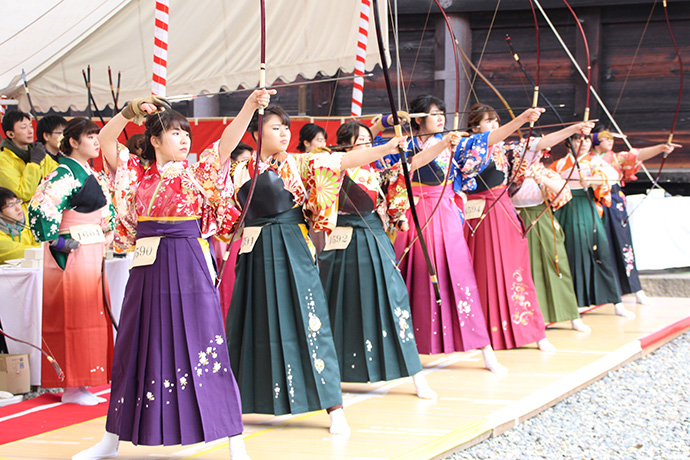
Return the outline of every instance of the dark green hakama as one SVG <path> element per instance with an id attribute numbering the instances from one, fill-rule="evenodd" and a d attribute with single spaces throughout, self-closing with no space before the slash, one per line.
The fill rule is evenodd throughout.
<path id="1" fill-rule="evenodd" d="M 395 264 L 395 249 L 383 229 L 380 217 L 374 212 L 364 217 L 349 215 L 338 215 L 338 227 L 353 227 L 352 239 L 346 249 L 324 251 L 320 253 L 321 278 L 329 303 L 329 310 L 333 334 L 340 364 L 342 382 L 374 382 L 384 380 L 391 380 L 416 374 L 422 369 L 414 337 L 407 287 Z"/>
<path id="2" fill-rule="evenodd" d="M 554 322 L 569 321 L 580 317 L 564 240 L 564 233 L 558 221 L 554 217 L 553 224 L 548 211 L 540 218 L 527 235 L 529 246 L 531 273 L 534 280 L 538 300 L 545 322 L 550 323 Z M 527 229 L 530 224 L 545 208 L 545 203 L 535 206 L 516 208 Z"/>
<path id="3" fill-rule="evenodd" d="M 342 403 L 338 363 L 328 315 L 328 305 L 319 276 L 319 272 L 305 239 L 306 228 L 301 206 L 271 217 L 254 219 L 246 224 L 247 227 L 263 227 L 252 251 L 238 256 L 235 283 L 228 322 L 229 348 L 232 368 L 239 385 L 244 413 L 295 414 L 328 408 Z"/>
<path id="4" fill-rule="evenodd" d="M 599 216 L 592 201 L 588 197 L 585 191 L 581 189 L 576 189 L 571 191 L 573 196 L 571 201 L 556 212 L 556 217 L 563 229 L 565 236 L 565 244 L 578 303 L 582 307 L 621 302 L 621 298 L 612 268 L 612 263 L 609 245 L 603 221 Z"/>

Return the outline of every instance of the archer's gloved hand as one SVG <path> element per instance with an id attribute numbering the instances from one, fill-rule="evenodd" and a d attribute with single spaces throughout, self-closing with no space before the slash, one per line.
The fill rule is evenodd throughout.
<path id="1" fill-rule="evenodd" d="M 160 112 L 171 109 L 169 102 L 165 99 L 155 95 L 150 95 L 145 97 L 132 100 L 121 112 L 124 117 L 138 124 L 141 124 L 148 113 L 147 111 L 141 108 L 141 104 L 145 103 L 150 104 L 156 107 L 157 111 L 152 113 Z"/>
<path id="2" fill-rule="evenodd" d="M 387 128 L 394 127 L 394 122 L 392 114 L 384 114 L 381 118 L 376 121 L 374 126 L 379 130 L 377 131 L 382 131 Z M 404 111 L 398 111 L 397 114 L 399 119 L 401 123 L 409 124 L 411 120 L 409 113 Z"/>
<path id="3" fill-rule="evenodd" d="M 79 248 L 80 244 L 79 242 L 73 239 L 60 236 L 56 239 L 50 242 L 50 247 L 55 250 L 66 253 L 70 253 L 74 251 Z"/>

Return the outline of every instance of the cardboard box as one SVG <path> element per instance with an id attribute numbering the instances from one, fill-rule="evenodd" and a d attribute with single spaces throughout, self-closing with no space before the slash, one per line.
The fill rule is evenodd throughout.
<path id="1" fill-rule="evenodd" d="M 13 394 L 21 394 L 30 392 L 30 380 L 29 357 L 27 354 L 0 354 L 0 390 L 7 391 Z"/>

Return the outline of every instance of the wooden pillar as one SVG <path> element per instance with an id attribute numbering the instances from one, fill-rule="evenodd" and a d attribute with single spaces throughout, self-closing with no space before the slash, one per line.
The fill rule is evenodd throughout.
<path id="1" fill-rule="evenodd" d="M 438 13 L 435 26 L 436 45 L 435 66 L 435 95 L 444 100 L 447 108 L 447 128 L 452 127 L 456 88 L 456 77 L 458 77 L 460 85 L 459 96 L 460 100 L 459 111 L 466 111 L 465 105 L 470 91 L 470 85 L 463 70 L 466 66 L 462 57 L 458 52 L 458 68 L 456 72 L 454 53 L 454 44 L 442 15 Z M 469 14 L 451 13 L 448 16 L 451 27 L 460 45 L 467 55 L 471 55 L 471 32 Z M 461 127 L 466 125 L 467 114 L 461 114 L 460 123 Z"/>
<path id="2" fill-rule="evenodd" d="M 307 85 L 300 85 L 298 88 L 298 115 L 302 116 L 306 115 L 307 99 Z"/>

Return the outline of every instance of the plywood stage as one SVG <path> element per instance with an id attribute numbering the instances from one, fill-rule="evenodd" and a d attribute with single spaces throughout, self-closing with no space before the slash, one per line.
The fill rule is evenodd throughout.
<path id="1" fill-rule="evenodd" d="M 343 384 L 346 414 L 353 433 L 348 437 L 328 434 L 328 415 L 324 412 L 279 417 L 251 415 L 244 416 L 247 449 L 253 460 L 297 459 L 378 460 L 384 459 L 413 460 L 439 458 L 504 431 L 550 406 L 613 369 L 651 351 L 690 327 L 690 299 L 653 298 L 650 306 L 627 304 L 628 308 L 636 312 L 637 318 L 632 320 L 614 316 L 612 306 L 604 306 L 586 314 L 583 321 L 594 329 L 590 335 L 569 330 L 569 324 L 559 323 L 548 329 L 547 336 L 559 350 L 551 354 L 538 351 L 536 346 L 497 352 L 498 359 L 510 370 L 507 376 L 498 376 L 484 370 L 481 355 L 478 351 L 448 355 L 421 357 L 428 381 L 440 397 L 435 402 L 417 399 L 410 378 L 375 384 Z M 98 441 L 104 430 L 105 416 L 90 421 L 66 427 L 0 446 L 0 459 L 16 460 L 66 458 Z M 214 443 L 172 447 L 138 447 L 125 442 L 120 445 L 120 459 L 228 459 L 227 440 Z M 19 415 L 15 423 L 23 423 Z"/>

